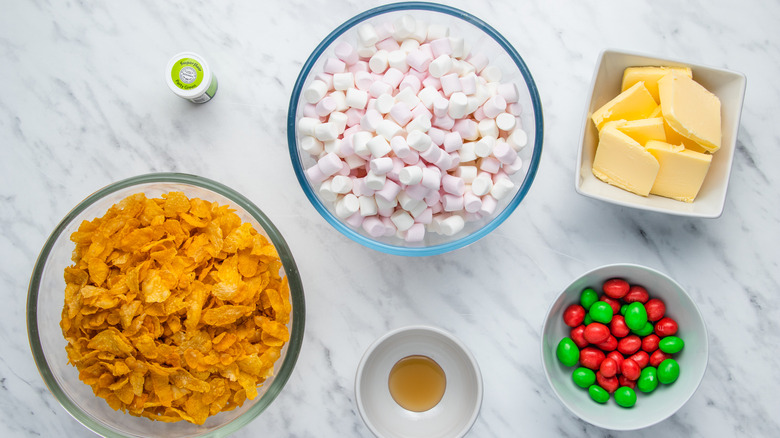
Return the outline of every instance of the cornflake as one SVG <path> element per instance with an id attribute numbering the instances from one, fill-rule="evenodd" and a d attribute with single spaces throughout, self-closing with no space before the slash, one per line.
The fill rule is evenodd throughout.
<path id="1" fill-rule="evenodd" d="M 290 336 L 288 326 L 291 308 L 287 278 L 280 275 L 282 264 L 274 246 L 248 223 L 244 223 L 228 206 L 188 197 L 180 192 L 171 192 L 151 200 L 141 193 L 130 196 L 111 207 L 103 217 L 83 222 L 70 238 L 76 245 L 72 258 L 74 264 L 64 269 L 65 297 L 61 321 L 69 362 L 78 369 L 80 380 L 87 384 L 114 409 L 165 422 L 187 421 L 202 425 L 209 416 L 233 409 L 258 396 L 257 387 L 273 374 L 273 366 Z"/>

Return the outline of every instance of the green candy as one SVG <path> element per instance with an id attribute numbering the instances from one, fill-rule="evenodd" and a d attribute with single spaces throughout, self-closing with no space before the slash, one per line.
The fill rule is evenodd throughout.
<path id="1" fill-rule="evenodd" d="M 628 306 L 629 305 L 625 304 L 620 307 L 620 314 L 624 316 L 625 316 L 626 312 L 627 312 Z"/>
<path id="2" fill-rule="evenodd" d="M 590 397 L 595 401 L 603 404 L 608 401 L 610 396 L 608 392 L 605 389 L 595 384 L 589 387 L 588 390 Z"/>
<path id="3" fill-rule="evenodd" d="M 580 300 L 580 304 L 584 307 L 586 311 L 589 310 L 592 305 L 599 300 L 597 292 L 591 288 L 585 288 L 581 293 Z"/>
<path id="4" fill-rule="evenodd" d="M 614 394 L 615 399 L 616 403 L 622 407 L 627 408 L 633 407 L 635 405 L 637 397 L 635 391 L 629 387 L 624 386 L 617 389 Z"/>
<path id="5" fill-rule="evenodd" d="M 592 320 L 600 323 L 607 324 L 612 320 L 613 315 L 613 311 L 610 305 L 602 301 L 598 301 L 591 306 L 588 313 Z"/>
<path id="6" fill-rule="evenodd" d="M 572 376 L 573 381 L 579 386 L 583 388 L 587 388 L 594 384 L 596 380 L 596 376 L 593 370 L 583 367 L 579 367 L 573 371 Z"/>
<path id="7" fill-rule="evenodd" d="M 580 353 L 578 348 L 572 339 L 568 337 L 564 337 L 559 343 L 557 347 L 556 352 L 557 357 L 562 364 L 566 366 L 574 366 L 578 362 Z"/>
<path id="8" fill-rule="evenodd" d="M 649 335 L 654 332 L 654 327 L 652 323 L 648 321 L 643 327 L 641 330 L 632 330 L 633 333 L 641 337 L 644 337 Z"/>
<path id="9" fill-rule="evenodd" d="M 639 302 L 634 302 L 629 304 L 625 315 L 624 316 L 626 324 L 632 331 L 642 330 L 648 321 L 647 313 L 643 304 Z"/>
<path id="10" fill-rule="evenodd" d="M 583 322 L 583 324 L 587 326 L 593 322 L 593 318 L 591 317 L 589 313 L 585 315 Z"/>
<path id="11" fill-rule="evenodd" d="M 665 353 L 672 354 L 677 353 L 683 349 L 684 345 L 684 341 L 680 338 L 676 336 L 667 336 L 660 340 L 659 345 L 659 349 Z"/>
<path id="12" fill-rule="evenodd" d="M 639 378 L 637 381 L 637 389 L 644 393 L 648 393 L 651 392 L 657 388 L 659 381 L 658 383 L 657 369 L 651 366 L 647 366 L 642 370 Z"/>
<path id="13" fill-rule="evenodd" d="M 678 378 L 680 373 L 680 369 L 679 365 L 676 360 L 670 358 L 665 360 L 659 364 L 657 371 L 658 380 L 660 383 L 667 384 L 673 383 Z"/>

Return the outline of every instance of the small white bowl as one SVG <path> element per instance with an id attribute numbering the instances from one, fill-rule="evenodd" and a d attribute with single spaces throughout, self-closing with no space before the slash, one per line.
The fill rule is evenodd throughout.
<path id="1" fill-rule="evenodd" d="M 591 87 L 591 95 L 585 111 L 577 161 L 575 180 L 575 190 L 582 195 L 623 206 L 681 216 L 715 218 L 722 214 L 734 155 L 746 83 L 745 75 L 737 72 L 685 62 L 614 50 L 603 50 L 596 64 Z M 654 195 L 643 197 L 608 184 L 595 177 L 591 171 L 598 140 L 598 132 L 590 118 L 593 112 L 619 94 L 624 68 L 634 66 L 686 66 L 692 69 L 694 79 L 720 99 L 722 120 L 722 146 L 713 156 L 710 168 L 698 195 L 692 204 Z"/>
<path id="2" fill-rule="evenodd" d="M 547 380 L 561 403 L 581 419 L 596 426 L 613 430 L 633 430 L 647 427 L 662 421 L 671 416 L 691 398 L 699 386 L 706 370 L 708 359 L 708 337 L 704 320 L 695 303 L 681 286 L 663 273 L 647 267 L 631 264 L 615 264 L 600 267 L 585 273 L 571 283 L 552 303 L 543 323 L 541 348 L 543 366 Z M 678 323 L 678 336 L 684 340 L 685 348 L 674 356 L 680 367 L 680 376 L 673 384 L 661 385 L 651 393 L 647 394 L 637 391 L 637 403 L 631 408 L 623 408 L 616 404 L 613 395 L 606 404 L 599 404 L 590 398 L 587 390 L 579 387 L 572 381 L 572 373 L 576 367 L 566 367 L 556 358 L 556 348 L 559 341 L 570 334 L 570 328 L 564 324 L 562 317 L 564 309 L 571 304 L 578 303 L 581 291 L 589 286 L 601 295 L 603 283 L 610 278 L 621 278 L 633 285 L 637 284 L 646 288 L 651 298 L 660 298 L 666 304 L 666 314 Z"/>
<path id="3" fill-rule="evenodd" d="M 361 417 L 374 435 L 383 438 L 452 438 L 465 436 L 475 422 L 480 410 L 483 394 L 482 377 L 476 360 L 463 343 L 450 334 L 440 329 L 426 326 L 410 326 L 389 332 L 377 340 L 367 349 L 357 369 L 355 384 L 356 401 Z M 388 387 L 389 374 L 393 366 L 401 359 L 413 355 L 421 355 L 429 357 L 439 364 L 445 373 L 447 382 L 445 392 L 440 402 L 430 410 L 423 412 L 414 412 L 404 409 L 393 400 Z"/>

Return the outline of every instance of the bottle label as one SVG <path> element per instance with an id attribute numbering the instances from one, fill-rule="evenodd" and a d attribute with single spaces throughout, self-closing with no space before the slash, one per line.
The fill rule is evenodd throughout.
<path id="1" fill-rule="evenodd" d="M 197 60 L 190 58 L 184 58 L 177 61 L 171 69 L 171 78 L 176 87 L 183 90 L 190 90 L 198 87 L 204 79 L 204 73 L 202 65 Z"/>

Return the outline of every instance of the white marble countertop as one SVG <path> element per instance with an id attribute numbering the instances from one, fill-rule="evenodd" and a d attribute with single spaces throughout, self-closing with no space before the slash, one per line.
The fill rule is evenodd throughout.
<path id="1" fill-rule="evenodd" d="M 112 182 L 147 172 L 172 171 L 199 174 L 231 186 L 255 202 L 278 226 L 292 249 L 302 276 L 308 305 L 304 344 L 293 375 L 274 404 L 235 436 L 345 437 L 371 435 L 358 415 L 353 390 L 354 373 L 365 347 L 388 330 L 411 324 L 430 324 L 454 333 L 472 350 L 481 367 L 485 383 L 483 408 L 470 437 L 625 435 L 596 428 L 576 418 L 557 401 L 542 372 L 538 341 L 545 311 L 556 294 L 580 273 L 604 264 L 626 262 L 647 265 L 667 273 L 689 290 L 705 316 L 710 336 L 710 364 L 699 390 L 679 412 L 662 423 L 625 436 L 780 436 L 778 414 L 780 322 L 780 174 L 772 169 L 780 160 L 777 114 L 780 100 L 779 2 L 740 1 L 451 1 L 500 30 L 519 51 L 535 77 L 544 107 L 545 135 L 542 162 L 532 190 L 514 214 L 492 234 L 470 246 L 445 255 L 416 259 L 389 256 L 360 246 L 332 229 L 307 201 L 294 176 L 287 150 L 285 120 L 291 89 L 304 60 L 324 36 L 348 18 L 381 2 L 345 0 L 206 2 L 61 2 L 4 0 L 0 17 L 0 200 L 0 261 L 0 436 L 88 436 L 92 434 L 68 415 L 46 388 L 35 367 L 29 347 L 24 317 L 28 279 L 43 243 L 59 220 L 88 194 Z M 576 195 L 573 185 L 577 141 L 588 87 L 598 53 L 608 46 L 737 70 L 747 75 L 748 85 L 725 211 L 717 220 L 675 217 L 618 207 Z M 199 107 L 174 96 L 161 81 L 163 67 L 172 53 L 193 49 L 208 58 L 221 83 L 215 100 Z"/>

